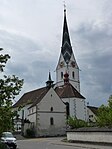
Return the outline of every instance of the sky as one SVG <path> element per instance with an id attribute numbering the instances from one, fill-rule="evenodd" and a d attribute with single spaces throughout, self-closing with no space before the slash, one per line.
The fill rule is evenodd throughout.
<path id="1" fill-rule="evenodd" d="M 8 76 L 13 74 L 24 80 L 24 84 L 19 96 L 15 97 L 15 102 L 25 93 L 38 88 L 45 86 L 45 82 L 47 81 L 49 71 L 51 72 L 52 78 L 55 82 L 56 76 L 55 71 L 58 61 L 61 49 L 62 36 L 63 18 L 64 13 L 63 12 L 63 1 L 57 0 L 9 0 L 0 0 L 0 46 L 5 50 L 1 53 L 8 53 L 11 57 L 6 66 L 5 72 Z M 80 76 L 81 94 L 86 98 L 86 102 L 89 102 L 89 105 L 94 106 L 99 106 L 103 104 L 107 104 L 107 100 L 112 93 L 112 31 L 112 1 L 110 0 L 66 0 L 67 18 L 69 32 L 73 50 L 75 57 L 80 69 Z"/>

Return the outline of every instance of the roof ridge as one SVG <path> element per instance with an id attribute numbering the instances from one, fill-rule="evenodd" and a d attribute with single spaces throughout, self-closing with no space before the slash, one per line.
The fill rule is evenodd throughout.
<path id="1" fill-rule="evenodd" d="M 42 91 L 44 92 L 41 92 L 39 96 L 38 96 L 34 102 L 28 109 L 34 106 L 39 103 L 49 90 L 49 88 L 45 88 L 47 89 Z"/>

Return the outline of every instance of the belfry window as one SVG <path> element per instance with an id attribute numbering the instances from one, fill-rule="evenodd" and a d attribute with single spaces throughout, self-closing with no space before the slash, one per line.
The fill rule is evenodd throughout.
<path id="1" fill-rule="evenodd" d="M 61 79 L 63 79 L 63 72 L 61 72 Z"/>
<path id="2" fill-rule="evenodd" d="M 50 119 L 50 125 L 54 125 L 54 120 L 52 116 Z"/>
<path id="3" fill-rule="evenodd" d="M 72 78 L 75 79 L 75 74 L 73 70 L 72 74 Z"/>

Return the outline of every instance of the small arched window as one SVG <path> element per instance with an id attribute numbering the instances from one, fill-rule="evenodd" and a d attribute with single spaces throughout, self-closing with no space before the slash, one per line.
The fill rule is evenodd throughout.
<path id="1" fill-rule="evenodd" d="M 53 111 L 53 107 L 51 107 L 51 113 Z"/>
<path id="2" fill-rule="evenodd" d="M 54 120 L 52 116 L 50 119 L 50 125 L 54 125 Z"/>
<path id="3" fill-rule="evenodd" d="M 67 120 L 70 115 L 69 108 L 69 104 L 70 103 L 66 102 L 66 112 Z"/>

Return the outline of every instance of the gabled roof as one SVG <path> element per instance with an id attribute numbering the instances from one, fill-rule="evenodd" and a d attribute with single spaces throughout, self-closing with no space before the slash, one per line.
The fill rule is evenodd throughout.
<path id="1" fill-rule="evenodd" d="M 56 93 L 57 93 L 60 98 L 71 98 L 75 97 L 76 98 L 80 98 L 85 99 L 85 97 L 80 94 L 70 83 L 66 83 L 68 84 L 65 84 L 61 86 L 55 88 Z"/>
<path id="2" fill-rule="evenodd" d="M 32 104 L 31 107 L 37 104 L 41 101 L 48 91 L 50 89 L 47 87 L 42 87 L 44 88 L 40 88 L 26 93 L 13 105 L 13 109 L 14 108 L 22 106 L 29 104 Z M 82 96 L 70 83 L 68 83 L 62 86 L 57 87 L 54 89 L 57 94 L 60 98 L 72 98 L 72 97 L 85 99 L 86 98 Z"/>
<path id="3" fill-rule="evenodd" d="M 46 91 L 46 87 L 42 87 L 44 88 L 40 88 L 26 93 L 13 105 L 13 109 L 14 108 L 21 106 L 26 105 L 30 103 L 34 103 L 38 98 L 38 96 L 39 98 L 41 94 Z"/>
<path id="4" fill-rule="evenodd" d="M 98 107 L 91 106 L 87 106 L 87 108 L 89 108 L 96 116 L 98 112 Z"/>
<path id="5" fill-rule="evenodd" d="M 50 88 L 45 87 L 47 88 L 42 92 L 41 92 L 40 96 L 37 97 L 33 103 L 29 108 L 30 108 L 38 104 L 43 98 L 49 90 Z"/>

